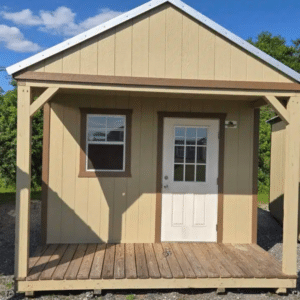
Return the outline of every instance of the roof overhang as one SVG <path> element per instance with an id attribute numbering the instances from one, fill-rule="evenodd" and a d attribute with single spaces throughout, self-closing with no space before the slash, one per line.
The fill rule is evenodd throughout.
<path id="1" fill-rule="evenodd" d="M 187 14 L 205 25 L 215 31 L 235 44 L 259 58 L 296 81 L 300 83 L 300 74 L 278 61 L 226 29 L 200 13 L 191 7 L 179 0 L 152 0 L 117 17 L 93 28 L 76 36 L 61 43 L 46 50 L 36 54 L 11 66 L 6 69 L 9 75 L 13 75 L 18 72 L 45 59 L 50 57 L 87 40 L 95 36 L 121 24 L 165 3 L 170 3 Z"/>

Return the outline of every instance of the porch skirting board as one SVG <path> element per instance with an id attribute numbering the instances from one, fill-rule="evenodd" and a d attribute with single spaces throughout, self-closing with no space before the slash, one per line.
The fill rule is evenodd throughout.
<path id="1" fill-rule="evenodd" d="M 153 289 L 202 288 L 280 288 L 296 288 L 296 279 L 281 279 L 273 278 L 269 279 L 263 278 L 216 278 L 176 279 L 165 279 L 161 278 L 159 279 L 122 279 L 102 280 L 104 279 L 94 280 L 90 279 L 86 280 L 57 280 L 41 281 L 43 280 L 35 281 L 18 281 L 17 286 L 18 292 L 39 291 L 71 290 L 115 289 Z"/>

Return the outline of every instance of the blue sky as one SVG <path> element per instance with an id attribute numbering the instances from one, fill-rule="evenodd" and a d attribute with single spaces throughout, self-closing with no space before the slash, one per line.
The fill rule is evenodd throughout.
<path id="1" fill-rule="evenodd" d="M 33 0 L 27 1 L 15 0 L 6 2 L 5 6 L 0 4 L 0 66 L 6 67 L 26 58 L 38 52 L 99 24 L 121 13 L 129 10 L 146 2 L 141 0 L 101 0 L 71 0 L 57 0 L 47 1 Z M 207 1 L 185 0 L 186 3 L 232 32 L 245 39 L 256 36 L 263 31 L 269 31 L 275 35 L 282 35 L 289 43 L 293 40 L 300 37 L 300 0 L 211 0 Z M 11 88 L 6 72 L 0 72 L 0 85 L 5 91 Z"/>

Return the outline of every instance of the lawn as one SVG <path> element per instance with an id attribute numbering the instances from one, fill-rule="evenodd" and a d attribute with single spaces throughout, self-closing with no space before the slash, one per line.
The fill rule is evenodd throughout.
<path id="1" fill-rule="evenodd" d="M 269 195 L 267 194 L 258 194 L 258 203 L 262 203 L 266 204 L 269 203 Z"/>
<path id="2" fill-rule="evenodd" d="M 15 201 L 16 195 L 15 189 L 13 188 L 8 188 L 0 187 L 0 204 L 2 204 Z M 31 190 L 31 199 L 34 200 L 40 200 L 41 198 L 41 189 Z"/>

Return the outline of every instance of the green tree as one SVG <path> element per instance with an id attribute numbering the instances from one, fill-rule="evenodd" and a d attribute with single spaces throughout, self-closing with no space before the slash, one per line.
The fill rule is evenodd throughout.
<path id="1" fill-rule="evenodd" d="M 275 36 L 268 32 L 261 32 L 255 41 L 251 38 L 247 41 L 249 42 L 261 50 L 298 72 L 300 72 L 300 39 L 294 40 L 291 45 L 287 45 L 286 40 L 279 35 Z M 259 149 L 259 170 L 258 174 L 259 184 L 259 193 L 268 194 L 270 186 L 270 163 L 271 141 L 271 126 L 265 122 L 276 115 L 270 106 L 265 106 L 261 108 L 260 117 L 260 126 Z"/>
<path id="2" fill-rule="evenodd" d="M 17 126 L 17 90 L 16 83 L 12 81 L 13 89 L 5 92 L 0 93 L 0 155 L 1 159 L 0 170 L 0 178 L 2 183 L 7 187 L 15 186 L 16 178 L 16 148 Z M 32 187 L 35 188 L 41 186 L 42 153 L 43 116 L 42 111 L 37 112 L 32 121 Z"/>

